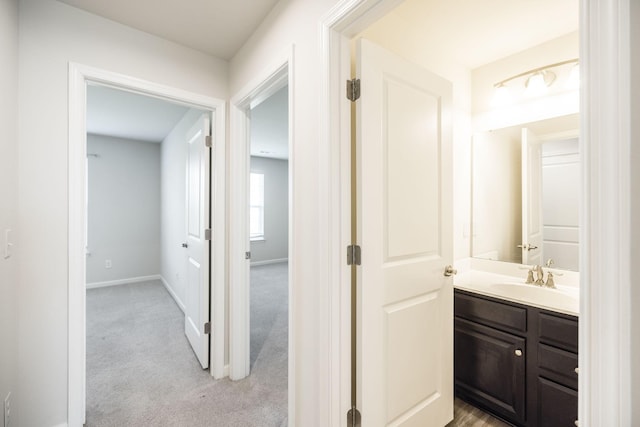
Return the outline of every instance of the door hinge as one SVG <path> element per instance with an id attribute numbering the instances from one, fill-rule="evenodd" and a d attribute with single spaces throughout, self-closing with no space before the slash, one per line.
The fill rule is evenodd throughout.
<path id="1" fill-rule="evenodd" d="M 212 235 L 211 230 L 212 229 L 205 229 L 205 240 L 211 240 Z"/>
<path id="2" fill-rule="evenodd" d="M 250 260 L 251 258 L 251 252 L 247 251 L 246 253 L 245 251 L 245 258 L 246 260 Z"/>
<path id="3" fill-rule="evenodd" d="M 361 415 L 359 411 L 354 407 L 347 412 L 347 423 L 348 427 L 360 427 L 361 425 Z"/>
<path id="4" fill-rule="evenodd" d="M 347 248 L 347 265 L 361 265 L 361 247 L 357 245 L 349 245 Z"/>
<path id="5" fill-rule="evenodd" d="M 208 322 L 204 324 L 204 334 L 210 334 L 211 332 L 211 326 L 210 322 Z"/>
<path id="6" fill-rule="evenodd" d="M 361 89 L 360 80 L 361 79 L 355 79 L 355 78 L 351 80 L 347 80 L 347 86 L 346 84 L 347 93 L 347 97 L 350 101 L 354 102 L 360 98 Z"/>
<path id="7" fill-rule="evenodd" d="M 211 135 L 207 135 L 205 138 L 205 146 L 208 147 L 212 147 L 213 142 L 212 141 L 212 137 Z"/>

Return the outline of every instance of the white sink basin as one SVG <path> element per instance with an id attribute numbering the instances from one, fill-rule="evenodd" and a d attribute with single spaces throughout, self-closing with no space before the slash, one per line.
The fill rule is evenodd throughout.
<path id="1" fill-rule="evenodd" d="M 576 316 L 579 316 L 579 286 L 573 286 L 573 282 L 569 281 L 572 285 L 557 284 L 557 290 L 524 283 L 524 278 L 512 275 L 500 274 L 479 270 L 468 270 L 456 276 L 455 287 L 462 290 L 481 294 L 514 302 Z M 563 280 L 567 278 L 567 272 L 561 275 Z"/>
<path id="2" fill-rule="evenodd" d="M 493 292 L 516 300 L 529 302 L 538 305 L 546 305 L 550 302 L 564 306 L 577 306 L 579 302 L 578 296 L 571 292 L 560 289 L 547 288 L 531 284 L 502 283 L 490 284 L 489 289 Z"/>

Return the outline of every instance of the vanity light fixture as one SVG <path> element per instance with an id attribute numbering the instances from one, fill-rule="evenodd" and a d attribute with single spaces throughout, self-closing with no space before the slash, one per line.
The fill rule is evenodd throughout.
<path id="1" fill-rule="evenodd" d="M 575 63 L 577 64 L 573 65 L 570 71 L 567 81 L 566 85 L 567 89 L 578 89 L 580 85 L 580 72 L 579 63 Z"/>
<path id="2" fill-rule="evenodd" d="M 521 78 L 526 77 L 525 84 L 525 94 L 529 96 L 539 96 L 543 94 L 547 91 L 548 87 L 552 85 L 556 79 L 556 74 L 551 70 L 569 64 L 575 64 L 571 71 L 567 82 L 568 88 L 576 88 L 579 84 L 579 58 L 568 60 L 555 63 L 532 69 L 505 79 L 494 84 L 495 91 L 493 104 L 498 105 L 504 105 L 504 100 L 508 97 L 506 84 L 514 80 Z"/>
<path id="3" fill-rule="evenodd" d="M 547 91 L 549 86 L 556 80 L 556 75 L 553 71 L 543 70 L 535 73 L 528 78 L 525 83 L 525 94 L 532 97 L 544 95 Z"/>
<path id="4" fill-rule="evenodd" d="M 501 85 L 495 87 L 493 98 L 491 103 L 494 107 L 498 107 L 505 106 L 509 104 L 511 100 L 511 94 L 508 87 L 503 84 L 499 84 Z"/>

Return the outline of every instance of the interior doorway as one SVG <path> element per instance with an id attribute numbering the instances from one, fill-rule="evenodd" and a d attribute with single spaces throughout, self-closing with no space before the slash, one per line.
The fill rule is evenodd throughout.
<path id="1" fill-rule="evenodd" d="M 284 86 L 260 102 L 251 106 L 249 176 L 249 193 L 250 287 L 250 372 L 258 360 L 268 363 L 279 361 L 284 390 L 286 390 L 288 325 L 288 264 L 289 206 L 288 87 Z"/>
<path id="2" fill-rule="evenodd" d="M 208 373 L 196 368 L 209 368 L 209 337 L 202 326 L 209 321 L 209 241 L 205 239 L 203 230 L 209 227 L 209 208 L 210 156 L 204 139 L 210 134 L 211 112 L 101 85 L 88 85 L 87 92 L 87 271 L 86 348 L 87 418 L 90 425 L 102 425 L 106 421 L 117 424 L 138 418 L 145 408 L 136 402 L 148 399 L 178 400 L 185 390 L 211 378 Z M 150 366 L 157 373 L 149 377 Z"/>
<path id="3" fill-rule="evenodd" d="M 474 25 L 482 20 L 477 17 L 485 17 L 487 9 L 476 14 L 471 12 L 472 7 L 481 7 L 479 3 L 456 11 L 452 4 L 445 5 L 444 9 L 440 8 L 441 2 L 383 1 L 367 1 L 348 11 L 337 12 L 326 19 L 327 34 L 323 41 L 325 52 L 330 52 L 325 58 L 328 93 L 326 100 L 330 104 L 332 113 L 328 114 L 323 123 L 329 127 L 328 138 L 321 140 L 331 145 L 325 150 L 328 159 L 334 153 L 341 153 L 342 176 L 349 176 L 350 168 L 356 163 L 344 150 L 354 138 L 351 133 L 352 107 L 345 99 L 344 82 L 361 76 L 353 74 L 352 61 L 346 61 L 355 38 L 362 36 L 452 81 L 454 85 L 452 114 L 454 119 L 453 145 L 455 162 L 452 169 L 463 172 L 454 179 L 454 219 L 462 211 L 464 216 L 469 210 L 469 190 L 458 191 L 471 182 L 464 170 L 468 167 L 469 157 L 462 147 L 469 147 L 471 126 L 494 126 L 498 123 L 488 124 L 497 117 L 486 116 L 476 120 L 465 121 L 464 114 L 470 114 L 474 106 L 470 103 L 464 108 L 460 103 L 476 83 L 471 71 L 501 58 L 501 55 L 475 65 L 456 63 L 455 59 L 466 61 L 465 54 L 479 54 L 482 49 L 466 48 L 457 50 L 455 45 L 465 39 L 479 45 L 496 47 L 496 43 L 483 43 L 478 41 L 478 36 L 502 33 L 501 31 L 475 31 L 459 22 L 466 17 L 474 16 Z M 340 325 L 334 322 L 332 346 L 346 348 L 349 342 L 353 342 L 357 339 L 350 335 L 344 322 Z M 340 266 L 334 269 L 340 271 L 343 279 L 340 288 L 334 288 L 333 295 L 341 297 L 341 309 L 350 305 L 350 295 L 345 297 L 344 289 L 350 279 L 348 268 Z M 419 38 L 420 28 L 412 27 L 410 22 L 421 22 L 417 25 L 430 32 L 447 27 L 456 33 L 450 36 Z M 335 237 L 345 246 L 355 243 L 349 239 L 350 229 L 344 225 L 342 229 L 335 229 Z M 348 402 L 349 391 L 353 392 L 353 387 L 342 387 L 342 415 L 353 408 Z M 334 206 L 339 206 L 349 185 L 348 180 L 343 180 L 339 185 L 331 188 L 342 195 L 342 199 L 333 198 Z M 455 245 L 459 248 L 465 232 L 460 219 L 456 218 L 453 223 L 461 222 L 454 230 Z M 331 143 L 333 134 L 341 134 L 342 147 Z M 434 8 L 426 13 L 408 10 L 411 4 L 425 9 Z M 335 381 L 345 385 L 345 374 L 335 373 Z M 362 96 L 371 96 L 371 90 L 362 84 Z M 447 21 L 437 17 L 437 13 L 447 9 Z M 349 372 L 353 384 L 361 372 Z M 468 30 L 476 36 L 466 37 L 462 29 Z M 335 161 L 326 169 L 331 172 L 336 165 Z M 425 18 L 439 20 L 428 25 Z M 519 51 L 504 52 L 502 58 Z M 454 259 L 464 258 L 456 250 Z M 578 37 L 577 26 L 573 28 L 576 41 Z M 570 17 L 577 22 L 579 17 L 574 13 Z M 542 15 L 549 15 L 549 11 L 543 8 Z M 572 103 L 569 108 L 577 108 L 577 103 Z M 491 81 L 490 89 L 499 80 Z M 568 34 L 557 32 L 556 37 Z M 551 40 L 538 39 L 540 43 Z M 362 247 L 363 255 L 368 248 Z M 563 19 L 569 14 L 560 14 Z"/>
<path id="4" fill-rule="evenodd" d="M 98 154 L 92 160 L 100 160 L 99 153 L 88 153 L 87 140 L 87 103 L 89 86 L 100 86 L 163 100 L 191 109 L 201 110 L 196 115 L 209 118 L 213 132 L 212 141 L 224 141 L 224 101 L 218 100 L 125 76 L 75 64 L 70 65 L 70 136 L 69 151 L 70 161 L 69 266 L 69 310 L 70 314 L 69 333 L 69 424 L 81 424 L 85 422 L 86 386 L 86 299 L 88 226 L 87 209 L 87 154 Z M 211 182 L 211 215 L 202 215 L 211 233 L 222 237 L 211 245 L 211 292 L 199 301 L 206 305 L 208 314 L 210 306 L 213 323 L 210 355 L 206 358 L 211 367 L 211 376 L 222 377 L 224 370 L 224 294 L 225 208 L 224 204 L 225 180 L 225 148 L 223 143 L 211 147 L 212 172 L 211 179 L 203 167 L 198 175 L 204 181 Z M 105 258 L 101 262 L 106 270 L 113 270 L 114 259 Z M 204 285 L 209 286 L 209 278 L 203 278 L 200 283 Z M 99 280 L 97 284 L 109 282 L 114 280 Z M 180 204 L 184 209 L 186 202 L 184 198 Z M 204 190 L 204 183 L 197 188 Z M 206 344 L 209 351 L 209 335 Z M 203 226 L 201 235 L 205 233 Z"/>
<path id="5" fill-rule="evenodd" d="M 231 100 L 231 144 L 230 148 L 231 180 L 230 188 L 231 214 L 229 297 L 230 302 L 229 375 L 232 380 L 240 380 L 251 375 L 265 351 L 282 362 L 286 377 L 285 393 L 288 407 L 287 415 L 289 420 L 295 419 L 293 411 L 294 385 L 292 347 L 295 327 L 292 323 L 295 284 L 292 279 L 296 264 L 292 249 L 293 194 L 292 163 L 293 142 L 291 124 L 293 89 L 290 76 L 292 55 L 287 55 L 263 73 L 251 84 Z M 277 340 L 266 339 L 266 333 L 278 336 Z M 274 343 L 279 343 L 277 352 L 272 352 Z"/>

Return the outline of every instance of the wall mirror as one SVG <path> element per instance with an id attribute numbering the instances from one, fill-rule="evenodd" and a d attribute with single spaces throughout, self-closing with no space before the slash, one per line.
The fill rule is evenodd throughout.
<path id="1" fill-rule="evenodd" d="M 579 159 L 579 114 L 565 116 L 474 134 L 472 144 L 472 216 L 471 227 L 472 257 L 531 265 L 545 265 L 550 259 L 554 268 L 578 271 L 579 251 L 580 164 Z"/>

